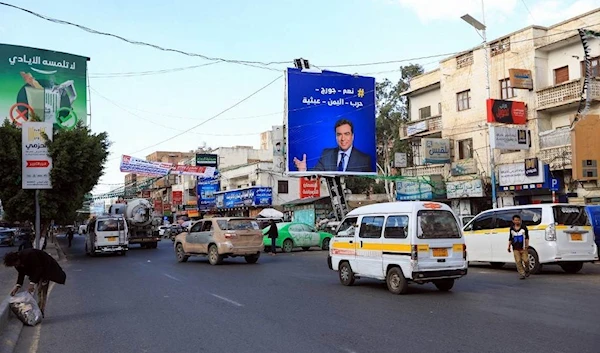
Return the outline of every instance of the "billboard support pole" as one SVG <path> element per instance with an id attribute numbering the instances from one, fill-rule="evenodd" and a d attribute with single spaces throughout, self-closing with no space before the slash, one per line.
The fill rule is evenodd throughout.
<path id="1" fill-rule="evenodd" d="M 341 177 L 338 176 L 334 177 L 325 177 L 328 187 L 329 194 L 331 199 L 333 209 L 337 221 L 341 221 L 349 211 Z"/>
<path id="2" fill-rule="evenodd" d="M 40 213 L 39 196 L 39 189 L 36 189 L 35 192 L 35 247 L 36 249 L 40 249 L 40 242 L 41 238 L 40 227 L 41 229 L 40 221 L 41 217 Z"/>

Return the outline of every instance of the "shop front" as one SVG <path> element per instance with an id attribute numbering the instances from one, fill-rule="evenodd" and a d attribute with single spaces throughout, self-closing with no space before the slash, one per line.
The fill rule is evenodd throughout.
<path id="1" fill-rule="evenodd" d="M 400 180 L 396 181 L 396 200 L 399 201 L 428 200 L 443 201 L 447 201 L 446 192 L 446 185 L 444 179 L 441 175 L 429 175 L 431 176 L 409 177 L 402 177 Z"/>
<path id="2" fill-rule="evenodd" d="M 564 191 L 564 186 L 561 181 L 561 177 L 552 174 L 548 165 L 534 158 L 521 163 L 516 163 L 499 166 L 498 171 L 499 178 L 498 193 L 498 203 L 499 207 L 508 206 L 546 203 L 561 202 L 568 202 L 568 198 Z"/>
<path id="3" fill-rule="evenodd" d="M 298 199 L 287 203 L 283 205 L 284 209 L 284 214 L 287 215 L 289 220 L 315 226 L 318 221 L 331 218 L 333 210 L 330 197 L 328 195 L 323 197 L 319 197 Z"/>
<path id="4" fill-rule="evenodd" d="M 215 199 L 215 207 L 218 214 L 229 217 L 256 217 L 261 210 L 272 205 L 272 187 L 261 187 L 257 186 L 248 188 L 224 191 L 214 193 Z"/>
<path id="5" fill-rule="evenodd" d="M 460 181 L 455 181 L 447 182 L 446 185 L 447 198 L 451 201 L 450 207 L 459 215 L 475 215 L 492 207 L 490 199 L 486 197 L 485 185 L 482 179 L 478 178 L 473 178 Z"/>

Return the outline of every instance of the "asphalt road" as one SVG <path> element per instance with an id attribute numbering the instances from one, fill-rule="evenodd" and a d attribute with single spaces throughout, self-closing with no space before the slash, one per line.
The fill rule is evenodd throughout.
<path id="1" fill-rule="evenodd" d="M 262 257 L 256 265 L 246 265 L 242 259 L 227 260 L 223 266 L 213 267 L 205 259 L 193 258 L 182 264 L 176 263 L 171 241 L 163 241 L 156 250 L 133 248 L 126 257 L 115 256 L 88 258 L 83 253 L 83 238 L 76 236 L 73 249 L 66 249 L 64 238 L 60 239 L 69 261 L 63 264 L 68 277 L 66 285 L 55 285 L 51 290 L 46 318 L 40 326 L 23 328 L 16 352 L 78 353 L 113 352 L 299 352 L 329 353 L 428 352 L 545 352 L 600 352 L 600 303 L 598 296 L 600 285 L 600 265 L 589 264 L 577 275 L 566 275 L 558 268 L 520 281 L 514 268 L 493 270 L 485 266 L 471 267 L 469 275 L 458 281 L 451 293 L 438 292 L 433 285 L 413 285 L 408 295 L 396 296 L 388 292 L 382 282 L 360 279 L 354 287 L 345 287 L 340 284 L 335 273 L 327 268 L 325 251 L 313 251 Z"/>

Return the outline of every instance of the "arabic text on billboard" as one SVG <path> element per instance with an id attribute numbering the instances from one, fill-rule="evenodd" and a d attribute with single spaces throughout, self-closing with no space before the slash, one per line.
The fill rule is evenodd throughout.
<path id="1" fill-rule="evenodd" d="M 375 107 L 375 79 L 371 77 L 357 76 L 328 71 L 320 73 L 308 73 L 289 68 L 287 72 L 287 167 L 290 174 L 305 175 L 363 175 L 376 173 Z"/>
<path id="2" fill-rule="evenodd" d="M 198 179 L 197 191 L 198 199 L 197 206 L 200 211 L 206 211 L 214 208 L 216 204 L 215 193 L 219 191 L 220 183 L 218 179 L 214 178 L 208 178 L 204 179 Z"/>
<path id="3" fill-rule="evenodd" d="M 235 190 L 220 192 L 215 195 L 215 199 L 216 207 L 221 208 L 229 208 L 245 206 L 270 206 L 272 203 L 272 188 L 268 187 L 254 187 L 252 188 Z"/>
<path id="4" fill-rule="evenodd" d="M 35 115 L 41 121 L 53 123 L 55 129 L 69 129 L 75 127 L 79 120 L 87 125 L 87 82 L 86 78 L 87 58 L 80 56 L 47 50 L 13 45 L 0 44 L 0 100 L 0 118 L 8 118 L 19 127 Z"/>
<path id="5" fill-rule="evenodd" d="M 25 122 L 22 126 L 22 189 L 52 189 L 50 173 L 52 167 L 52 159 L 48 154 L 48 148 L 46 144 L 45 135 L 52 141 L 53 133 L 53 127 L 51 123 L 47 122 Z"/>

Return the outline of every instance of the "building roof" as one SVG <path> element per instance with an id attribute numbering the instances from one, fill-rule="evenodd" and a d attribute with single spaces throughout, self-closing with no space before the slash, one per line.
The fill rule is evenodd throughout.
<path id="1" fill-rule="evenodd" d="M 283 204 L 283 206 L 287 206 L 300 205 L 313 203 L 317 201 L 319 201 L 323 199 L 329 198 L 329 196 L 324 196 L 320 197 L 306 198 L 301 199 L 297 199 Z"/>

